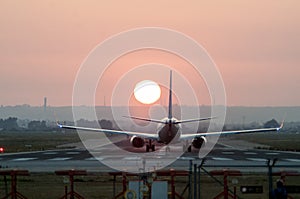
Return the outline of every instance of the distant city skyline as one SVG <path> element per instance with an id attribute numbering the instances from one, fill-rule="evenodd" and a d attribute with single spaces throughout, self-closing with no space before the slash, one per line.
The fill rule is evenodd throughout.
<path id="1" fill-rule="evenodd" d="M 233 0 L 223 1 L 192 1 L 188 2 L 178 1 L 156 1 L 146 2 L 137 0 L 129 1 L 73 1 L 69 0 L 61 1 L 14 1 L 0 1 L 0 66 L 1 70 L 0 87 L 0 106 L 28 104 L 32 106 L 43 106 L 45 97 L 47 97 L 47 106 L 72 106 L 72 99 L 73 85 L 80 66 L 91 50 L 100 43 L 111 36 L 130 29 L 141 27 L 160 27 L 176 30 L 192 38 L 205 48 L 218 67 L 226 88 L 227 106 L 300 106 L 300 37 L 300 1 L 237 1 Z M 196 93 L 199 105 L 207 105 L 211 104 L 205 81 L 198 77 L 189 69 L 190 65 L 181 59 L 169 53 L 155 51 L 151 50 L 131 53 L 117 60 L 110 67 L 99 82 L 95 98 L 97 106 L 105 104 L 110 105 L 112 93 L 115 84 L 123 74 L 138 65 L 150 63 L 160 63 L 169 66 L 187 76 Z M 178 77 L 173 86 L 178 89 L 178 93 L 185 94 L 186 87 L 181 86 Z M 139 81 L 143 78 L 159 75 L 156 70 L 152 73 L 142 74 L 134 81 Z M 131 95 L 133 91 L 126 91 L 127 95 Z M 160 102 L 167 101 L 162 98 Z"/>

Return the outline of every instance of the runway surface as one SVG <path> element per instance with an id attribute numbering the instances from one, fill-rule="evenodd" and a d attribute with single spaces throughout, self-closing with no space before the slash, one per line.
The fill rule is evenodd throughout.
<path id="1" fill-rule="evenodd" d="M 57 170 L 82 169 L 92 172 L 104 172 L 115 171 L 104 164 L 120 164 L 121 161 L 123 165 L 117 165 L 118 167 L 123 166 L 128 170 L 128 168 L 142 168 L 144 163 L 152 165 L 150 166 L 160 168 L 162 161 L 171 160 L 172 164 L 166 167 L 165 169 L 173 168 L 179 170 L 188 170 L 190 160 L 199 165 L 202 159 L 199 159 L 197 152 L 190 153 L 186 153 L 179 157 L 172 156 L 172 153 L 163 151 L 155 155 L 148 153 L 145 155 L 136 155 L 126 156 L 116 153 L 108 146 L 96 148 L 94 156 L 90 154 L 87 150 L 82 148 L 75 149 L 55 150 L 47 151 L 29 152 L 9 154 L 0 154 L 0 167 L 5 168 L 11 168 L 26 169 L 32 172 L 53 172 Z M 268 159 L 278 159 L 275 165 L 278 166 L 273 170 L 293 170 L 300 171 L 300 152 L 288 152 L 252 149 L 243 149 L 235 148 L 225 145 L 217 144 L 214 148 L 205 158 L 206 160 L 204 166 L 210 169 L 219 169 L 230 168 L 251 171 L 267 171 L 267 163 Z M 173 163 L 173 158 L 177 161 Z"/>

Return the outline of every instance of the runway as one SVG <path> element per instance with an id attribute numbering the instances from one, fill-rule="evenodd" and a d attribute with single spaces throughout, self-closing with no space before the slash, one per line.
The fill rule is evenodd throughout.
<path id="1" fill-rule="evenodd" d="M 9 154 L 0 154 L 0 168 L 9 168 L 26 169 L 32 172 L 53 172 L 57 170 L 82 169 L 86 170 L 89 172 L 110 172 L 114 170 L 102 163 L 104 162 L 108 162 L 112 164 L 122 161 L 127 168 L 134 167 L 142 167 L 143 157 L 144 157 L 148 164 L 159 165 L 161 161 L 175 158 L 177 160 L 174 162 L 165 169 L 173 168 L 179 170 L 188 170 L 190 160 L 199 165 L 201 161 L 198 157 L 198 152 L 190 153 L 186 153 L 179 157 L 174 157 L 167 152 L 161 153 L 158 155 L 152 155 L 149 153 L 145 156 L 136 155 L 125 157 L 111 150 L 109 146 L 105 146 L 97 148 L 97 157 L 92 156 L 88 151 L 82 148 L 76 149 L 54 150 L 47 151 L 29 152 Z M 206 160 L 204 166 L 210 169 L 238 168 L 249 171 L 262 171 L 263 166 L 266 169 L 268 159 L 278 159 L 278 160 L 274 169 L 283 170 L 295 170 L 300 171 L 300 152 L 288 152 L 252 149 L 243 149 L 233 148 L 219 144 L 217 144 L 214 148 L 205 158 Z"/>

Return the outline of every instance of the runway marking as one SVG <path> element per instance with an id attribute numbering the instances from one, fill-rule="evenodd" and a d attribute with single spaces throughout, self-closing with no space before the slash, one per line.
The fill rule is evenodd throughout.
<path id="1" fill-rule="evenodd" d="M 159 151 L 158 154 L 158 156 L 164 156 L 169 152 L 163 151 Z"/>
<path id="2" fill-rule="evenodd" d="M 258 153 L 254 152 L 244 152 L 245 155 L 256 155 Z"/>
<path id="3" fill-rule="evenodd" d="M 42 154 L 46 155 L 54 155 L 59 153 L 57 152 L 46 152 Z"/>
<path id="4" fill-rule="evenodd" d="M 141 160 L 141 157 L 135 156 L 133 157 L 126 157 L 122 159 L 124 160 Z"/>
<path id="5" fill-rule="evenodd" d="M 293 162 L 300 162 L 300 159 L 285 159 L 285 160 Z"/>
<path id="6" fill-rule="evenodd" d="M 71 159 L 71 157 L 63 157 L 59 158 L 60 157 L 56 158 L 49 159 L 49 161 L 62 161 Z"/>
<path id="7" fill-rule="evenodd" d="M 228 158 L 214 157 L 212 157 L 213 160 L 224 161 L 231 161 L 234 159 Z"/>
<path id="8" fill-rule="evenodd" d="M 265 161 L 263 162 L 267 161 L 267 159 L 259 158 L 245 158 L 252 161 L 261 161 L 259 162 Z"/>
<path id="9" fill-rule="evenodd" d="M 231 155 L 235 154 L 235 152 L 228 151 L 224 151 L 223 153 L 222 151 L 222 154 Z"/>
<path id="10" fill-rule="evenodd" d="M 15 159 L 11 160 L 13 161 L 28 161 L 37 159 L 39 158 L 17 158 Z"/>
<path id="11" fill-rule="evenodd" d="M 89 157 L 91 158 L 87 158 L 84 160 L 91 161 L 100 161 L 104 159 L 103 157 Z"/>
<path id="12" fill-rule="evenodd" d="M 195 158 L 191 157 L 179 157 L 176 159 L 185 160 L 195 160 Z"/>
<path id="13" fill-rule="evenodd" d="M 280 153 L 276 152 L 269 152 L 264 154 L 268 155 L 278 155 Z"/>
<path id="14" fill-rule="evenodd" d="M 80 154 L 82 152 L 68 152 L 65 154 L 72 155 Z"/>

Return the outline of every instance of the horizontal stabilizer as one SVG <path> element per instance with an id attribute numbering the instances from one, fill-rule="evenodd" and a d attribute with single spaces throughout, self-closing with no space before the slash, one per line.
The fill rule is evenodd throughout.
<path id="1" fill-rule="evenodd" d="M 217 117 L 209 117 L 205 118 L 199 118 L 184 120 L 179 120 L 175 122 L 175 124 L 184 123 L 194 122 L 201 121 L 210 120 L 215 118 Z"/>
<path id="2" fill-rule="evenodd" d="M 165 124 L 166 122 L 161 120 L 157 120 L 148 118 L 144 118 L 131 116 L 124 116 L 122 117 L 129 118 L 137 120 L 145 121 L 149 122 L 160 123 Z"/>

